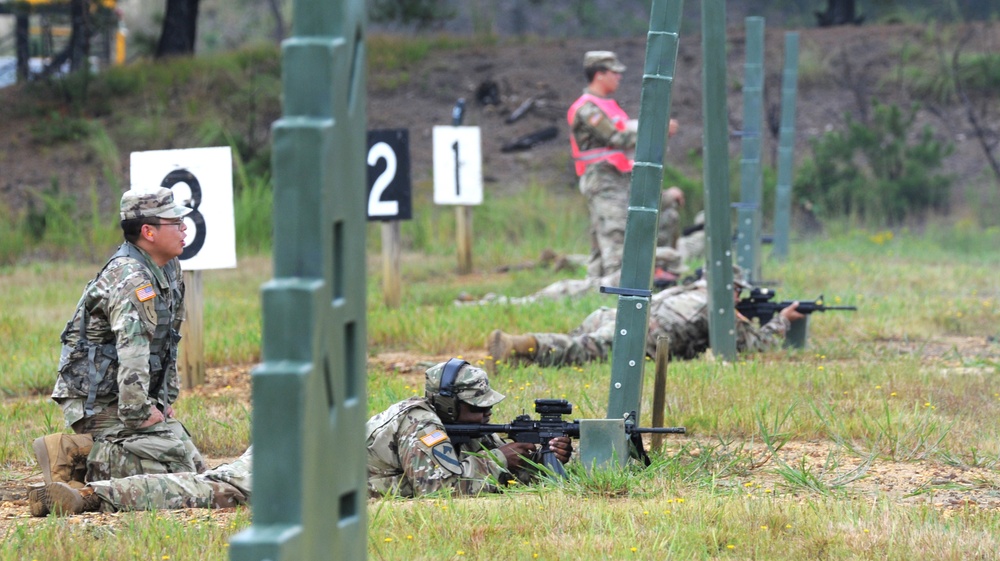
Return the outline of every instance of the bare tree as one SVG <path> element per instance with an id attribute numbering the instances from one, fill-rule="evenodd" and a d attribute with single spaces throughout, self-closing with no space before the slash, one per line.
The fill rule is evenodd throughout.
<path id="1" fill-rule="evenodd" d="M 977 27 L 970 25 L 949 54 L 939 35 L 936 45 L 941 65 L 962 108 L 964 115 L 996 178 L 1000 181 L 1000 156 L 997 151 L 1000 144 L 1000 132 L 995 125 L 998 108 L 995 92 L 996 84 L 991 83 L 991 79 L 999 72 L 995 67 L 1000 64 L 1000 59 L 992 54 L 970 57 L 968 63 L 963 62 L 963 55 L 975 35 Z M 930 109 L 939 116 L 944 114 L 943 107 L 935 106 Z M 997 52 L 991 49 L 990 53 Z"/>

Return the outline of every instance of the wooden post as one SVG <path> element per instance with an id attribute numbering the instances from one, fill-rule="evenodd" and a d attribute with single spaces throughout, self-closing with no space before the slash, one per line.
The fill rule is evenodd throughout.
<path id="1" fill-rule="evenodd" d="M 177 366 L 184 388 L 188 389 L 204 384 L 205 380 L 205 367 L 203 337 L 203 312 L 204 306 L 203 293 L 202 270 L 183 271 L 185 287 L 185 320 L 182 324 L 181 331 L 182 340 L 178 352 L 178 362 Z"/>
<path id="2" fill-rule="evenodd" d="M 472 242 L 473 238 L 472 231 L 472 206 L 460 205 L 456 207 L 456 229 L 458 261 L 458 274 L 468 274 L 472 272 Z"/>
<path id="3" fill-rule="evenodd" d="M 385 305 L 390 308 L 395 308 L 400 305 L 401 297 L 401 279 L 400 274 L 401 244 L 400 221 L 383 221 L 381 226 L 383 287 Z"/>
<path id="4" fill-rule="evenodd" d="M 652 412 L 652 427 L 659 428 L 664 426 L 665 392 L 666 377 L 669 361 L 670 339 L 666 336 L 659 336 L 657 340 L 655 362 L 655 373 Z M 664 434 L 652 434 L 650 449 L 661 449 L 664 438 Z"/>

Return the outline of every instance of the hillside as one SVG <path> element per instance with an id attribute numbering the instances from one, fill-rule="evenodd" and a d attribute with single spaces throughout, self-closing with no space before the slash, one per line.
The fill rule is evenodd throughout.
<path id="1" fill-rule="evenodd" d="M 574 190 L 575 181 L 568 153 L 564 112 L 585 84 L 580 61 L 585 50 L 614 49 L 628 68 L 617 98 L 627 112 L 638 117 L 641 72 L 645 51 L 645 37 L 604 40 L 579 39 L 506 41 L 463 48 L 435 48 L 419 62 L 369 73 L 369 128 L 406 128 L 410 131 L 413 179 L 418 189 L 430 180 L 431 127 L 450 123 L 451 108 L 460 96 L 469 100 L 465 123 L 482 127 L 486 188 L 504 194 L 532 182 Z M 94 187 L 105 207 L 111 209 L 117 192 L 128 185 L 128 154 L 132 151 L 224 143 L 225 133 L 234 134 L 266 158 L 270 123 L 280 115 L 276 94 L 277 65 L 263 61 L 220 85 L 193 77 L 191 83 L 150 84 L 127 97 L 116 97 L 83 116 L 99 121 L 107 132 L 106 139 L 73 140 L 71 112 L 59 99 L 59 87 L 47 87 L 47 99 L 36 89 L 17 87 L 0 91 L 0 202 L 16 212 L 25 209 L 32 192 L 45 191 L 57 183 L 61 191 L 82 194 Z M 809 157 L 809 140 L 843 126 L 845 112 L 859 117 L 871 97 L 902 105 L 910 103 L 890 81 L 902 52 L 928 48 L 925 28 L 899 25 L 800 29 L 800 66 L 796 160 Z M 700 37 L 693 35 L 681 37 L 672 105 L 673 115 L 681 124 L 680 133 L 669 142 L 668 162 L 695 177 L 702 142 Z M 956 151 L 946 162 L 947 171 L 956 176 L 952 208 L 962 211 L 970 194 L 979 193 L 986 163 L 960 107 L 941 107 L 920 113 L 920 123 L 930 125 L 938 138 L 954 142 Z M 765 140 L 765 164 L 774 162 L 783 57 L 784 31 L 772 28 L 766 35 L 766 109 L 772 129 Z M 742 121 L 743 27 L 731 29 L 728 46 L 729 116 L 732 131 L 739 130 Z M 549 126 L 557 127 L 558 137 L 529 150 L 501 153 L 503 144 Z M 973 48 L 1000 44 L 1000 25 L 974 28 Z M 499 104 L 486 106 L 475 101 L 477 88 L 490 81 L 496 83 Z M 530 98 L 533 107 L 517 122 L 505 124 L 510 113 Z M 734 158 L 739 154 L 739 138 L 733 135 L 730 146 Z"/>

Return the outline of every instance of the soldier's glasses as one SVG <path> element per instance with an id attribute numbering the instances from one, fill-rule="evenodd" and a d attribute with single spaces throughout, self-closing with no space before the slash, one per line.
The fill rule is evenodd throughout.
<path id="1" fill-rule="evenodd" d="M 151 224 L 159 226 L 175 226 L 179 228 L 185 225 L 182 220 L 180 221 L 159 221 Z"/>

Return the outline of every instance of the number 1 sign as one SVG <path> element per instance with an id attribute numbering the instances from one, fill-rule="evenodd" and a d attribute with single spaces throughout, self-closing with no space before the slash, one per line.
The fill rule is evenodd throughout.
<path id="1" fill-rule="evenodd" d="M 434 126 L 433 131 L 433 151 L 434 203 L 441 205 L 480 205 L 483 199 L 482 175 L 481 140 L 479 127 L 469 126 Z"/>

